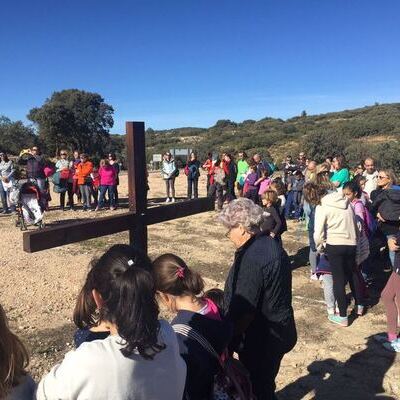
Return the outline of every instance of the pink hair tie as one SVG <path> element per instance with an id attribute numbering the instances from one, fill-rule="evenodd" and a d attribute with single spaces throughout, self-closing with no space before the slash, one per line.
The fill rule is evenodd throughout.
<path id="1" fill-rule="evenodd" d="M 183 267 L 178 267 L 176 271 L 176 276 L 182 279 L 183 279 L 185 275 L 185 271 Z"/>

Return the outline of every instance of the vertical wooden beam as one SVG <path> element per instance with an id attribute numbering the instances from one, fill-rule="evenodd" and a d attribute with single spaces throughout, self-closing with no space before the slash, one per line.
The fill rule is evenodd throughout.
<path id="1" fill-rule="evenodd" d="M 147 206 L 147 185 L 146 166 L 145 143 L 145 131 L 144 122 L 126 122 L 126 137 L 128 164 L 128 177 L 129 199 L 129 209 L 136 213 L 137 221 L 134 228 L 129 230 L 129 236 L 130 244 L 140 248 L 147 253 L 147 245 L 148 241 L 147 234 L 147 228 L 145 219 Z"/>

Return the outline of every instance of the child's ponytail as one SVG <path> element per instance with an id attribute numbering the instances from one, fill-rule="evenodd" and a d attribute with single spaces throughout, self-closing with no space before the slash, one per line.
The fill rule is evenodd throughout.
<path id="1" fill-rule="evenodd" d="M 164 254 L 157 258 L 153 263 L 153 272 L 156 288 L 158 291 L 176 296 L 189 295 L 197 296 L 203 293 L 204 287 L 204 282 L 199 273 L 188 268 L 185 262 L 179 257 L 173 254 Z"/>

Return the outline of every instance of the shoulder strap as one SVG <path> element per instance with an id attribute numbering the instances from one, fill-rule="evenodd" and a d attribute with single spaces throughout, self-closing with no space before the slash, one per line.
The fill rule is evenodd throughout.
<path id="1" fill-rule="evenodd" d="M 188 325 L 184 324 L 175 324 L 171 326 L 175 332 L 176 333 L 194 340 L 202 346 L 207 352 L 220 361 L 220 358 L 218 354 L 214 349 L 213 347 L 206 338 L 194 329 Z"/>

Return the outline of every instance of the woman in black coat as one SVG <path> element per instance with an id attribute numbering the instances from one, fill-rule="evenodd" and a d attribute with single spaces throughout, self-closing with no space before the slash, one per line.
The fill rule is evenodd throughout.
<path id="1" fill-rule="evenodd" d="M 221 213 L 219 217 L 220 222 L 228 229 L 226 236 L 235 244 L 236 251 L 233 265 L 230 270 L 225 285 L 225 310 L 226 318 L 232 322 L 234 327 L 234 339 L 231 343 L 231 349 L 239 354 L 239 359 L 249 371 L 253 389 L 258 400 L 275 400 L 275 379 L 278 373 L 283 356 L 293 348 L 297 340 L 297 335 L 293 311 L 291 303 L 292 299 L 291 289 L 292 281 L 290 264 L 286 253 L 273 238 L 260 232 L 260 228 L 263 218 L 263 210 L 249 199 L 241 198 L 231 202 Z"/>

